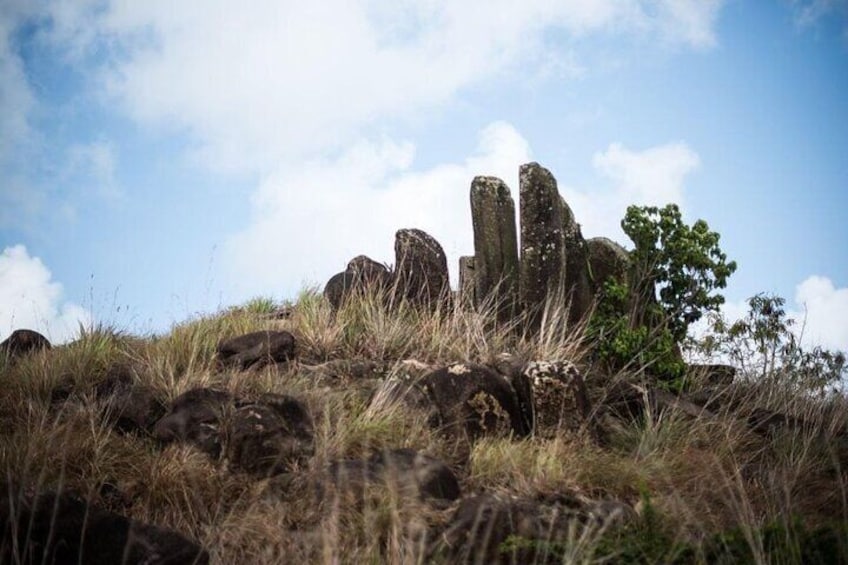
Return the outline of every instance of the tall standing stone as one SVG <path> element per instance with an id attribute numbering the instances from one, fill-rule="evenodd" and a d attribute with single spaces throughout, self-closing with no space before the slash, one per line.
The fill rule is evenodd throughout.
<path id="1" fill-rule="evenodd" d="M 563 233 L 565 244 L 565 298 L 570 302 L 569 321 L 572 324 L 580 322 L 592 307 L 594 293 L 589 270 L 589 252 L 587 244 L 581 233 L 580 226 L 576 221 L 573 212 L 565 201 L 561 199 L 561 203 L 563 218 Z"/>
<path id="2" fill-rule="evenodd" d="M 472 256 L 461 256 L 459 259 L 459 272 L 458 299 L 459 303 L 466 307 L 472 306 L 475 302 L 475 258 Z"/>
<path id="3" fill-rule="evenodd" d="M 492 293 L 496 292 L 495 300 L 499 307 L 499 317 L 502 319 L 510 317 L 514 310 L 518 284 L 518 274 L 519 270 L 517 236 L 515 222 L 515 206 L 508 187 L 500 178 L 486 176 L 477 176 L 472 181 L 470 193 L 475 249 L 474 263 L 475 283 L 475 300 L 478 304 L 492 297 Z"/>
<path id="4" fill-rule="evenodd" d="M 560 299 L 564 282 L 565 260 L 565 240 L 563 232 L 563 215 L 562 204 L 555 179 L 551 173 L 536 162 L 521 165 L 519 173 L 520 183 L 520 210 L 521 254 L 519 272 L 519 303 L 529 316 L 530 331 L 537 330 L 541 321 L 542 309 L 548 297 Z"/>
<path id="5" fill-rule="evenodd" d="M 401 295 L 415 304 L 434 308 L 442 301 L 450 301 L 450 289 L 446 255 L 441 245 L 431 236 L 422 230 L 414 229 L 401 229 L 396 232 L 395 245 L 396 264 L 395 273 L 397 288 Z"/>

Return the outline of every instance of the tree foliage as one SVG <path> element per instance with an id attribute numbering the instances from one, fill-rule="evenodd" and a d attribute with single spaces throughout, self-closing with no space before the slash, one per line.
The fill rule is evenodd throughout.
<path id="1" fill-rule="evenodd" d="M 596 339 L 598 356 L 617 368 L 636 365 L 667 381 L 675 381 L 681 377 L 685 368 L 678 346 L 686 337 L 689 326 L 708 312 L 717 311 L 725 298 L 716 291 L 725 287 L 728 277 L 736 270 L 736 263 L 729 260 L 719 246 L 719 234 L 710 230 L 706 221 L 698 220 L 691 226 L 684 223 L 678 205 L 670 204 L 662 208 L 629 206 L 621 226 L 636 247 L 630 252 L 631 268 L 627 281 L 607 281 L 594 316 L 589 325 L 589 333 Z"/>
<path id="2" fill-rule="evenodd" d="M 787 315 L 784 306 L 786 300 L 779 296 L 761 293 L 748 299 L 749 310 L 744 318 L 731 323 L 718 313 L 711 314 L 708 333 L 693 343 L 695 351 L 709 357 L 722 357 L 740 369 L 743 374 L 755 378 L 777 378 L 788 382 L 806 391 L 822 394 L 832 390 L 838 390 L 847 374 L 846 357 L 843 352 L 828 350 L 821 347 L 806 348 L 801 345 L 800 332 L 796 332 L 796 321 Z"/>

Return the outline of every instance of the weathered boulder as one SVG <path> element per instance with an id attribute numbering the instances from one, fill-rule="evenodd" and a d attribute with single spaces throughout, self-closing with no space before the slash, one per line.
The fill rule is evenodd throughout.
<path id="1" fill-rule="evenodd" d="M 533 403 L 535 415 L 534 433 L 543 437 L 553 436 L 560 430 L 575 432 L 588 430 L 590 425 L 591 407 L 583 376 L 574 364 L 568 361 L 531 361 L 522 367 L 522 373 L 531 384 L 533 393 Z"/>
<path id="2" fill-rule="evenodd" d="M 287 331 L 275 331 L 265 330 L 250 333 L 223 341 L 218 346 L 217 350 L 219 359 L 222 363 L 242 369 L 253 367 L 259 367 L 273 363 L 289 361 L 295 357 L 295 337 Z"/>
<path id="3" fill-rule="evenodd" d="M 266 393 L 253 402 L 239 403 L 233 413 L 226 421 L 226 456 L 232 469 L 266 477 L 289 471 L 303 465 L 314 453 L 314 429 L 312 420 L 306 407 L 302 402 L 290 396 Z"/>
<path id="4" fill-rule="evenodd" d="M 105 398 L 104 418 L 118 431 L 124 433 L 152 433 L 154 427 L 165 413 L 165 406 L 158 398 L 155 392 L 151 387 L 143 385 L 132 385 L 120 389 Z"/>
<path id="5" fill-rule="evenodd" d="M 580 224 L 576 222 L 573 212 L 565 201 L 561 199 L 561 205 L 563 221 L 563 235 L 565 243 L 565 297 L 569 304 L 569 322 L 573 324 L 578 323 L 591 311 L 595 292 L 593 287 L 589 270 L 589 252 L 587 243 L 581 234 Z"/>
<path id="6" fill-rule="evenodd" d="M 395 245 L 395 284 L 401 298 L 405 298 L 414 304 L 434 309 L 440 305 L 450 301 L 451 294 L 446 256 L 440 244 L 431 236 L 422 230 L 414 229 L 401 229 L 396 232 Z"/>
<path id="7" fill-rule="evenodd" d="M 593 501 L 580 496 L 567 494 L 535 498 L 487 493 L 463 499 L 443 530 L 428 549 L 428 558 L 434 561 L 460 564 L 473 563 L 512 564 L 537 563 L 563 563 L 568 557 L 562 553 L 565 541 L 579 535 L 583 526 L 590 523 L 596 528 L 624 522 L 633 516 L 633 511 L 628 505 L 615 501 Z"/>
<path id="8" fill-rule="evenodd" d="M 630 267 L 629 253 L 621 246 L 615 242 L 605 237 L 597 237 L 587 240 L 588 259 L 592 281 L 595 293 L 599 292 L 603 287 L 606 281 L 611 278 L 620 282 L 626 282 Z"/>
<path id="9" fill-rule="evenodd" d="M 475 299 L 478 304 L 493 298 L 498 306 L 498 317 L 503 320 L 511 317 L 514 312 L 518 289 L 518 275 L 519 271 L 515 208 L 509 189 L 503 181 L 495 177 L 476 176 L 471 183 L 470 196 L 475 250 L 474 261 Z"/>
<path id="10" fill-rule="evenodd" d="M 209 555 L 203 548 L 175 531 L 144 523 L 101 509 L 70 493 L 45 492 L 33 497 L 23 496 L 16 487 L 0 484 L 0 563 L 34 564 L 38 563 L 75 564 L 80 563 L 95 564 L 203 565 L 209 563 Z"/>
<path id="11" fill-rule="evenodd" d="M 50 349 L 51 345 L 48 339 L 41 334 L 35 331 L 27 329 L 19 329 L 14 331 L 7 339 L 0 343 L 0 356 L 6 356 L 10 358 L 21 356 L 33 351 L 37 351 L 43 349 Z"/>
<path id="12" fill-rule="evenodd" d="M 391 285 L 393 277 L 388 267 L 364 255 L 360 255 L 350 260 L 347 265 L 346 271 L 354 274 L 354 285 L 358 288 L 366 289 L 370 287 L 383 288 L 387 288 Z"/>
<path id="13" fill-rule="evenodd" d="M 562 201 L 558 192 L 556 180 L 548 170 L 533 162 L 521 166 L 519 174 L 520 186 L 520 214 L 521 248 L 519 272 L 519 304 L 527 314 L 531 332 L 539 329 L 543 307 L 548 299 L 561 299 L 565 280 L 565 240 L 563 232 L 563 218 Z"/>
<path id="14" fill-rule="evenodd" d="M 344 271 L 334 275 L 329 279 L 324 288 L 323 294 L 330 304 L 333 311 L 338 310 L 342 305 L 355 285 L 356 275 L 348 271 Z"/>
<path id="15" fill-rule="evenodd" d="M 177 441 L 190 443 L 216 459 L 220 456 L 222 447 L 221 426 L 226 411 L 231 410 L 234 404 L 232 396 L 228 392 L 207 388 L 197 388 L 188 391 L 177 397 L 166 414 L 154 426 L 154 438 L 165 443 Z"/>
<path id="16" fill-rule="evenodd" d="M 440 427 L 449 432 L 464 434 L 472 440 L 483 435 L 513 435 L 523 437 L 532 433 L 532 409 L 518 393 L 509 379 L 485 366 L 461 363 L 457 363 L 439 369 L 424 376 L 419 383 L 437 410 Z"/>
<path id="17" fill-rule="evenodd" d="M 437 459 L 412 449 L 403 448 L 379 451 L 367 459 L 352 459 L 336 461 L 328 466 L 326 479 L 334 489 L 336 497 L 347 497 L 359 501 L 368 487 L 374 485 L 385 485 L 402 497 L 440 502 L 456 500 L 460 495 L 460 486 L 456 476 L 447 464 Z"/>

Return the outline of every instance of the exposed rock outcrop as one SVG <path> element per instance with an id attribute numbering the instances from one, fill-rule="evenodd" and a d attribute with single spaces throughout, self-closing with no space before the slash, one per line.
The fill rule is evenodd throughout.
<path id="1" fill-rule="evenodd" d="M 440 244 L 431 236 L 422 230 L 414 229 L 402 229 L 397 231 L 394 246 L 396 258 L 395 269 L 395 284 L 399 295 L 414 304 L 433 309 L 450 301 L 450 287 L 446 256 Z"/>
<path id="2" fill-rule="evenodd" d="M 538 330 L 542 316 L 542 308 L 549 299 L 557 300 L 562 298 L 565 279 L 565 240 L 563 230 L 563 215 L 562 204 L 555 178 L 548 170 L 533 162 L 520 166 L 520 212 L 521 250 L 519 276 L 519 302 L 528 317 L 531 332 Z"/>
<path id="3" fill-rule="evenodd" d="M 314 453 L 314 426 L 306 407 L 301 401 L 286 395 L 264 394 L 255 401 L 240 403 L 226 423 L 226 455 L 231 468 L 260 476 L 270 476 L 303 466 Z"/>
<path id="4" fill-rule="evenodd" d="M 70 493 L 45 492 L 33 497 L 24 496 L 14 486 L 2 484 L 0 495 L 0 562 L 30 564 L 42 563 L 71 564 L 81 563 L 92 564 L 203 565 L 209 563 L 209 555 L 202 547 L 175 531 L 144 523 L 101 509 Z"/>
<path id="5" fill-rule="evenodd" d="M 351 459 L 336 461 L 330 464 L 327 469 L 327 479 L 329 484 L 321 485 L 322 490 L 333 487 L 335 497 L 346 497 L 360 500 L 368 487 L 374 485 L 385 485 L 402 497 L 440 502 L 457 500 L 461 493 L 458 479 L 448 465 L 435 458 L 411 449 L 402 448 L 379 451 L 367 459 Z"/>
<path id="6" fill-rule="evenodd" d="M 515 219 L 515 206 L 508 187 L 502 180 L 495 177 L 476 176 L 471 183 L 470 197 L 474 238 L 474 260 L 475 300 L 478 304 L 489 299 L 494 300 L 498 307 L 499 319 L 506 320 L 513 315 L 517 298 L 519 269 L 517 237 Z"/>
<path id="7" fill-rule="evenodd" d="M 471 563 L 512 564 L 537 563 L 561 563 L 567 559 L 562 552 L 564 542 L 587 526 L 596 528 L 625 522 L 634 515 L 633 510 L 625 504 L 614 501 L 593 501 L 580 496 L 564 494 L 552 497 L 532 498 L 488 493 L 463 499 L 445 528 L 430 547 L 428 556 L 432 559 L 460 564 Z"/>
<path id="8" fill-rule="evenodd" d="M 569 322 L 573 324 L 578 323 L 590 313 L 593 304 L 594 290 L 590 276 L 589 251 L 587 243 L 581 232 L 580 225 L 576 222 L 573 212 L 565 201 L 561 199 L 561 206 L 563 222 L 563 234 L 565 245 L 565 298 L 569 305 Z"/>
<path id="9" fill-rule="evenodd" d="M 615 242 L 605 237 L 597 237 L 587 240 L 588 259 L 591 273 L 592 282 L 596 293 L 602 289 L 606 281 L 611 278 L 619 282 L 626 282 L 630 266 L 629 254 L 624 248 Z"/>
<path id="10" fill-rule="evenodd" d="M 37 351 L 43 349 L 50 349 L 51 345 L 48 339 L 41 334 L 35 331 L 27 329 L 19 329 L 14 331 L 7 339 L 0 343 L 0 356 L 7 356 L 12 358 L 24 355 L 30 352 Z"/>
<path id="11" fill-rule="evenodd" d="M 242 369 L 254 367 L 261 367 L 269 364 L 285 362 L 294 358 L 296 352 L 294 335 L 286 331 L 273 331 L 265 330 L 250 333 L 223 341 L 218 345 L 217 352 L 222 363 Z"/>

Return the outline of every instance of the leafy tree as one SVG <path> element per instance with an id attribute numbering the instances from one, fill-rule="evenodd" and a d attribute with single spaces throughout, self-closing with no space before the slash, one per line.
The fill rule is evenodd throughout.
<path id="1" fill-rule="evenodd" d="M 681 386 L 680 378 L 685 368 L 678 346 L 686 336 L 690 325 L 701 318 L 705 312 L 717 311 L 725 298 L 716 291 L 725 287 L 728 277 L 736 270 L 736 263 L 728 260 L 719 247 L 720 234 L 710 231 L 707 223 L 700 219 L 691 226 L 684 224 L 678 205 L 670 204 L 663 208 L 630 206 L 621 225 L 636 247 L 630 252 L 631 268 L 627 281 L 607 281 L 595 313 L 589 324 L 589 333 L 596 339 L 598 356 L 618 369 L 633 364 L 645 369 L 675 387 Z"/>
<path id="2" fill-rule="evenodd" d="M 740 369 L 746 376 L 761 378 L 780 378 L 807 391 L 823 394 L 832 389 L 838 389 L 847 373 L 846 358 L 843 352 L 828 350 L 817 346 L 811 349 L 803 348 L 795 329 L 795 320 L 788 317 L 784 308 L 785 300 L 779 296 L 760 293 L 748 299 L 749 310 L 745 317 L 731 324 L 719 313 L 711 314 L 708 334 L 693 342 L 695 351 L 709 357 L 723 357 Z"/>

